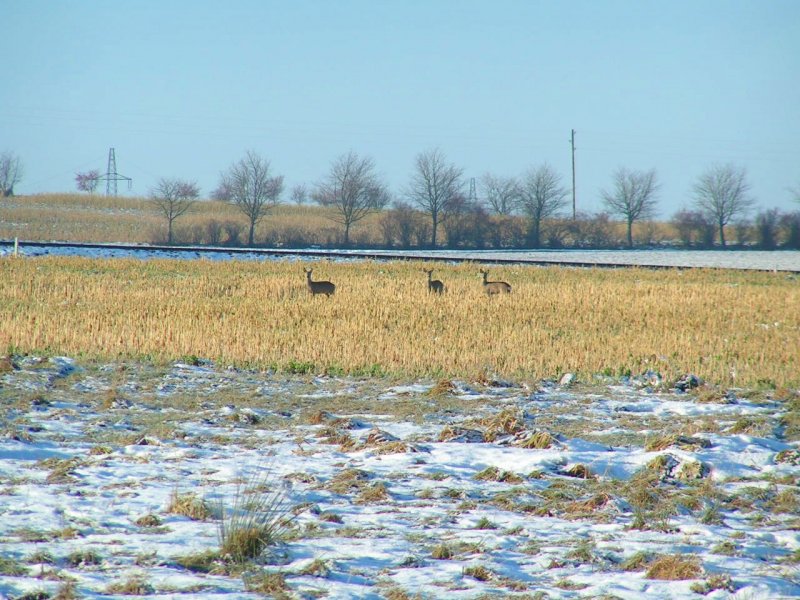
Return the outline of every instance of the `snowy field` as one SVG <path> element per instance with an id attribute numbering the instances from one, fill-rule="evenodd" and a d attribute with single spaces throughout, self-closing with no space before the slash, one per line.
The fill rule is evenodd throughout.
<path id="1" fill-rule="evenodd" d="M 138 363 L 93 365 L 68 358 L 15 357 L 0 364 L 0 596 L 10 598 L 111 598 L 133 592 L 163 598 L 255 598 L 265 596 L 305 598 L 700 598 L 791 598 L 800 596 L 798 398 L 786 390 L 752 393 L 693 386 L 697 381 L 662 382 L 653 373 L 635 379 L 549 382 L 396 381 L 288 375 L 182 363 L 161 367 Z M 293 520 L 283 543 L 270 549 L 243 573 L 226 570 L 223 557 L 208 569 L 196 566 L 219 549 L 218 517 L 236 503 L 237 491 L 254 482 L 285 499 Z M 178 509 L 176 499 L 190 499 L 209 510 L 193 514 Z"/>
<path id="2" fill-rule="evenodd" d="M 412 259 L 454 261 L 480 261 L 505 263 L 566 264 L 585 266 L 618 266 L 716 268 L 800 272 L 800 251 L 711 251 L 679 250 L 573 250 L 509 251 L 459 251 L 437 250 L 415 251 L 385 250 L 358 251 L 309 249 L 305 250 L 261 250 L 257 251 L 201 248 L 179 249 L 110 245 L 70 245 L 22 244 L 18 252 L 24 256 L 69 255 L 108 258 L 114 257 L 195 259 L 202 258 L 213 260 L 253 260 L 319 258 L 347 259 L 364 257 L 382 259 Z M 0 256 L 12 254 L 13 243 L 0 241 Z"/>

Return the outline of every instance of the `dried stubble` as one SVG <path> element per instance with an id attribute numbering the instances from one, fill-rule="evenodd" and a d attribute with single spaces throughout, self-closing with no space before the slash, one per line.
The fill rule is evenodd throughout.
<path id="1" fill-rule="evenodd" d="M 132 197 L 108 197 L 98 194 L 42 194 L 30 196 L 19 196 L 3 202 L 0 223 L 0 239 L 19 237 L 26 240 L 58 240 L 78 242 L 139 243 L 165 242 L 167 233 L 165 218 L 149 199 Z M 281 243 L 322 244 L 335 243 L 341 235 L 341 229 L 331 218 L 336 215 L 334 209 L 312 205 L 279 205 L 257 226 L 256 237 L 257 242 Z M 246 240 L 247 220 L 234 204 L 219 201 L 203 200 L 195 203 L 190 211 L 175 222 L 175 236 L 178 243 L 218 243 L 209 238 L 209 229 L 213 223 L 224 229 L 225 224 L 234 224 L 240 228 L 240 244 Z M 354 242 L 375 244 L 381 241 L 380 213 L 370 215 L 355 227 L 352 234 Z M 228 233 L 222 230 L 220 242 L 227 240 Z"/>
<path id="2" fill-rule="evenodd" d="M 490 298 L 483 294 L 475 265 L 436 265 L 449 291 L 442 296 L 428 294 L 420 263 L 314 263 L 315 272 L 338 285 L 334 297 L 310 297 L 305 287 L 302 262 L 247 262 L 100 260 L 73 257 L 0 260 L 0 347 L 22 351 L 43 351 L 103 358 L 128 357 L 167 360 L 193 355 L 225 363 L 281 368 L 302 363 L 317 372 L 376 372 L 433 376 L 469 376 L 489 372 L 515 377 L 554 377 L 564 372 L 623 374 L 653 369 L 668 378 L 689 372 L 726 385 L 797 385 L 800 371 L 800 312 L 800 289 L 794 279 L 778 274 L 717 271 L 582 270 L 558 268 L 512 267 L 494 269 L 515 287 L 513 294 Z"/>

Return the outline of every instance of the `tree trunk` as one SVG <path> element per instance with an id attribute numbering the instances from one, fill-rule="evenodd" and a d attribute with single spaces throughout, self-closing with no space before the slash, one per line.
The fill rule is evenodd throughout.
<path id="1" fill-rule="evenodd" d="M 249 232 L 248 239 L 248 245 L 252 247 L 253 245 L 254 247 L 254 238 L 255 220 L 251 219 L 250 222 Z"/>
<path id="2" fill-rule="evenodd" d="M 344 238 L 343 243 L 346 248 L 350 245 L 349 238 L 350 223 L 345 223 L 344 236 Z"/>
<path id="3" fill-rule="evenodd" d="M 168 238 L 167 242 L 169 246 L 173 244 L 173 220 L 169 218 L 168 223 Z"/>
<path id="4" fill-rule="evenodd" d="M 539 248 L 541 244 L 540 221 L 534 217 L 531 221 L 528 238 L 528 243 L 531 248 Z"/>
<path id="5" fill-rule="evenodd" d="M 436 249 L 437 240 L 437 236 L 438 216 L 434 213 L 432 216 L 432 248 Z"/>
<path id="6" fill-rule="evenodd" d="M 632 220 L 629 219 L 627 222 L 627 237 L 628 247 L 631 248 L 633 247 L 632 230 Z"/>
<path id="7" fill-rule="evenodd" d="M 724 232 L 724 224 L 720 221 L 719 226 L 720 242 L 722 247 L 725 248 L 726 244 Z"/>

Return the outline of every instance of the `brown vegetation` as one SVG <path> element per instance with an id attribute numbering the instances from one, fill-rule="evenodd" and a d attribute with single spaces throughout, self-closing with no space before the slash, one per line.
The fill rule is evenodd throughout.
<path id="1" fill-rule="evenodd" d="M 439 265 L 447 275 L 449 294 L 439 297 L 419 286 L 419 263 L 326 263 L 324 271 L 342 287 L 324 303 L 310 298 L 295 263 L 267 261 L 259 263 L 156 260 L 101 260 L 53 257 L 32 259 L 0 259 L 0 349 L 22 352 L 60 353 L 107 359 L 125 357 L 170 361 L 193 355 L 227 364 L 282 368 L 289 364 L 293 372 L 370 373 L 463 377 L 490 370 L 502 377 L 549 378 L 568 371 L 587 378 L 597 373 L 613 375 L 658 371 L 666 384 L 689 372 L 724 385 L 789 387 L 798 383 L 800 359 L 794 349 L 800 346 L 800 287 L 784 275 L 719 271 L 657 272 L 636 269 L 616 271 L 521 267 L 508 267 L 504 273 L 516 290 L 499 302 L 487 302 L 472 265 Z"/>

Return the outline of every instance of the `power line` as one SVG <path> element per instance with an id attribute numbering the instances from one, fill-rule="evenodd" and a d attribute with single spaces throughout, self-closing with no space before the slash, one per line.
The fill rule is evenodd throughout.
<path id="1" fill-rule="evenodd" d="M 117 181 L 128 181 L 128 188 L 130 191 L 132 184 L 132 178 L 122 175 L 117 172 L 115 154 L 115 150 L 112 146 L 109 150 L 107 169 L 106 175 L 98 177 L 98 180 L 105 180 L 107 183 L 106 196 L 117 196 Z"/>

